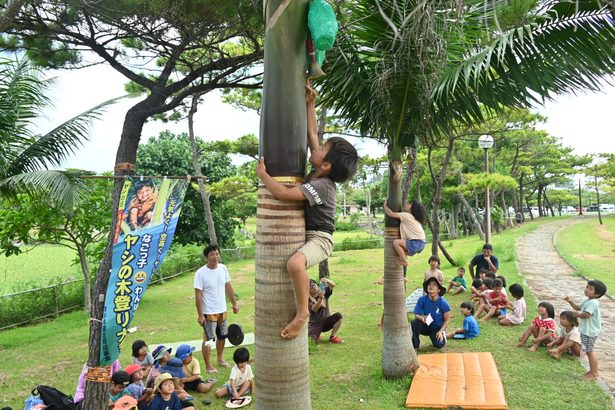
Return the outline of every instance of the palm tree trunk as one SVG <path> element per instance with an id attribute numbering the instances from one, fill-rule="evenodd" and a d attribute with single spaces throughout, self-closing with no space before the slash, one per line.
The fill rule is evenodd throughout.
<path id="1" fill-rule="evenodd" d="M 384 301 L 382 366 L 384 378 L 398 378 L 412 373 L 418 366 L 418 360 L 411 343 L 411 336 L 405 306 L 404 277 L 393 246 L 393 241 L 400 238 L 399 220 L 385 216 L 384 245 L 384 278 L 383 295 Z M 399 152 L 389 152 L 389 159 L 388 195 L 387 202 L 392 210 L 399 210 L 401 206 L 401 160 Z"/>
<path id="2" fill-rule="evenodd" d="M 191 107 L 188 114 L 188 123 L 189 135 L 191 147 L 191 151 L 194 170 L 203 204 L 207 228 L 210 241 L 210 244 L 218 244 L 216 232 L 209 199 L 209 195 L 206 190 L 205 184 L 202 177 L 202 172 L 200 164 L 200 160 L 196 140 L 194 133 L 194 115 L 197 111 L 198 107 L 198 101 L 202 94 L 197 94 L 192 97 Z"/>
<path id="3" fill-rule="evenodd" d="M 303 328 L 298 337 L 292 340 L 282 340 L 280 333 L 284 327 L 294 316 L 296 308 L 293 287 L 286 268 L 286 261 L 305 241 L 305 228 L 303 204 L 277 200 L 261 185 L 258 190 L 256 263 L 255 326 L 255 373 L 259 384 L 256 408 L 265 410 L 286 409 L 311 409 L 309 366 L 307 343 L 307 327 Z M 305 45 L 308 0 L 288 2 L 281 0 L 264 0 L 264 13 L 266 19 L 264 81 L 259 149 L 266 162 L 268 173 L 280 181 L 289 183 L 302 180 L 305 171 L 306 153 L 306 110 L 304 84 Z"/>
<path id="4" fill-rule="evenodd" d="M 416 167 L 416 149 L 412 147 L 408 148 L 408 153 L 406 163 L 406 178 L 405 178 L 402 190 L 402 207 L 406 205 L 408 201 L 408 197 L 409 193 Z"/>

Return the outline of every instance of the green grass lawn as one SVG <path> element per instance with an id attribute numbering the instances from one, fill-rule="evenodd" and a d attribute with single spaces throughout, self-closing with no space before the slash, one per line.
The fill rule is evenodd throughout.
<path id="1" fill-rule="evenodd" d="M 578 273 L 589 279 L 599 279 L 605 283 L 611 295 L 615 294 L 615 275 L 613 275 L 613 267 L 615 263 L 615 215 L 602 216 L 604 224 L 600 225 L 597 216 L 587 216 L 559 232 L 556 237 L 556 247 L 565 260 L 576 269 Z"/>
<path id="2" fill-rule="evenodd" d="M 330 259 L 330 271 L 338 286 L 330 301 L 332 310 L 343 312 L 344 322 L 339 335 L 345 340 L 342 345 L 309 344 L 312 405 L 314 409 L 402 409 L 411 381 L 409 377 L 391 381 L 383 379 L 381 368 L 382 334 L 377 327 L 382 311 L 382 287 L 373 283 L 383 275 L 383 249 L 339 252 L 335 252 Z M 585 371 L 576 359 L 566 357 L 560 361 L 552 360 L 543 348 L 535 353 L 513 347 L 524 327 L 500 328 L 494 321 L 481 325 L 481 334 L 477 339 L 466 341 L 449 341 L 447 352 L 488 351 L 493 353 L 501 376 L 510 409 L 603 409 L 611 407 L 609 399 L 594 382 L 582 382 L 579 377 Z M 87 356 L 87 315 L 83 312 L 73 312 L 47 323 L 5 331 L 0 334 L 0 405 L 19 409 L 32 388 L 38 384 L 52 385 L 67 393 L 73 394 L 79 372 Z M 160 342 L 199 339 L 202 333 L 196 322 L 191 275 L 184 275 L 159 286 L 153 286 L 142 301 L 133 323 L 139 330 L 128 337 L 120 360 L 124 366 L 131 362 L 129 345 L 136 339 L 144 339 L 152 349 Z M 241 309 L 238 315 L 230 315 L 230 321 L 240 323 L 246 332 L 254 331 L 254 261 L 241 261 L 228 264 Z M 500 269 L 510 284 L 523 281 L 516 270 L 514 244 L 518 237 L 546 221 L 528 222 L 523 226 L 494 237 L 495 254 L 500 258 Z M 461 239 L 444 243 L 450 253 L 465 264 L 482 247 L 479 239 Z M 411 258 L 408 273 L 408 293 L 420 286 L 429 253 L 425 250 L 420 256 Z M 467 295 L 447 297 L 453 309 L 452 328 L 461 326 L 462 320 L 458 307 Z M 535 315 L 536 299 L 526 291 L 529 316 Z M 455 268 L 444 261 L 442 268 L 448 280 L 454 275 Z M 196 395 L 197 403 L 204 398 L 213 399 L 219 409 L 224 402 L 209 395 Z M 217 374 L 218 387 L 227 380 L 228 369 Z M 433 352 L 423 337 L 420 354 Z M 224 353 L 228 361 L 232 356 L 232 348 Z M 313 278 L 318 275 L 315 269 L 310 272 Z M 255 346 L 248 346 L 253 354 Z"/>
<path id="3" fill-rule="evenodd" d="M 21 254 L 8 257 L 0 254 L 0 295 L 34 288 L 71 279 L 82 279 L 82 274 L 78 265 L 72 265 L 76 254 L 73 250 L 62 246 L 46 245 L 42 245 L 24 250 Z"/>

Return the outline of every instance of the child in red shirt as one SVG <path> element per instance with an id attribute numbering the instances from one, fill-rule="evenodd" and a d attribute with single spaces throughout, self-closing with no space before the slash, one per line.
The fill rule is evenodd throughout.
<path id="1" fill-rule="evenodd" d="M 542 344 L 549 344 L 556 336 L 556 326 L 554 318 L 555 314 L 553 305 L 547 302 L 541 302 L 538 306 L 539 315 L 534 319 L 523 334 L 519 338 L 519 343 L 515 346 L 520 347 L 525 347 L 530 334 L 534 336 L 533 344 L 528 350 L 534 352 Z"/>

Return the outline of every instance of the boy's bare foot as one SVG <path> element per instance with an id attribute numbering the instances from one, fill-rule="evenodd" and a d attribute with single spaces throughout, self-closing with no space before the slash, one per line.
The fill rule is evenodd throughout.
<path id="1" fill-rule="evenodd" d="M 548 352 L 550 356 L 554 358 L 555 359 L 560 359 L 560 355 L 555 351 L 557 350 L 549 350 Z"/>
<path id="2" fill-rule="evenodd" d="M 399 258 L 399 263 L 401 267 L 405 266 L 407 267 L 409 265 L 407 259 L 405 258 Z"/>
<path id="3" fill-rule="evenodd" d="M 582 377 L 583 380 L 590 381 L 597 380 L 599 376 L 600 375 L 594 375 L 588 372 L 589 373 L 584 374 Z"/>
<path id="4" fill-rule="evenodd" d="M 520 343 L 516 344 L 516 347 L 521 348 L 526 347 L 526 344 L 523 342 L 518 342 Z"/>
<path id="5" fill-rule="evenodd" d="M 306 321 L 310 314 L 305 314 L 303 315 L 297 314 L 293 320 L 288 324 L 284 328 L 281 333 L 281 337 L 288 340 L 291 340 L 297 337 L 300 331 L 304 325 Z"/>
<path id="6" fill-rule="evenodd" d="M 529 349 L 528 347 L 528 351 L 533 352 L 535 352 L 537 350 L 538 346 L 539 345 L 533 344 Z"/>

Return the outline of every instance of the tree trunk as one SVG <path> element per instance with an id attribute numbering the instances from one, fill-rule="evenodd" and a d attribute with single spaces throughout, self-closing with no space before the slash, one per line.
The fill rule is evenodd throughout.
<path id="1" fill-rule="evenodd" d="M 599 192 L 597 175 L 594 175 L 594 179 L 595 189 L 597 197 L 598 214 L 599 220 L 599 224 L 602 225 L 603 225 L 603 223 L 600 206 L 601 202 L 600 201 L 600 196 Z"/>
<path id="2" fill-rule="evenodd" d="M 263 186 L 259 186 L 257 214 L 255 280 L 255 376 L 259 384 L 256 408 L 269 410 L 284 409 L 311 409 L 307 327 L 304 326 L 298 337 L 292 340 L 282 340 L 280 333 L 286 324 L 293 319 L 296 309 L 293 287 L 286 268 L 287 259 L 305 242 L 305 226 L 303 205 L 296 202 L 278 201 Z M 259 149 L 266 162 L 268 172 L 279 181 L 291 184 L 301 180 L 305 172 L 306 150 L 306 110 L 304 85 L 305 45 L 308 0 L 288 2 L 283 0 L 264 1 L 264 13 L 266 21 L 265 45 L 264 81 Z"/>
<path id="3" fill-rule="evenodd" d="M 458 232 L 458 209 L 459 207 L 457 202 L 453 200 L 453 203 L 451 207 L 450 228 L 450 234 L 451 239 L 459 237 Z"/>
<path id="4" fill-rule="evenodd" d="M 544 202 L 545 200 L 546 206 L 545 206 L 550 212 L 552 217 L 555 217 L 555 215 L 553 207 L 547 195 L 547 191 L 546 186 L 543 192 Z M 545 212 L 545 216 L 548 216 L 546 210 Z"/>
<path id="5" fill-rule="evenodd" d="M 506 228 L 510 228 L 514 227 L 514 224 L 512 220 L 512 216 L 510 214 L 508 210 L 508 204 L 507 206 L 504 190 L 499 191 L 500 203 L 503 210 L 505 219 L 505 224 Z"/>
<path id="6" fill-rule="evenodd" d="M 520 177 L 518 182 L 519 184 L 519 208 L 524 217 L 523 219 L 525 220 L 524 205 L 524 187 L 523 182 L 524 178 L 524 174 L 522 173 Z M 529 208 L 529 204 L 528 207 L 528 211 L 530 211 L 530 218 L 532 218 L 531 215 L 531 211 Z"/>
<path id="7" fill-rule="evenodd" d="M 538 187 L 537 198 L 537 205 L 539 216 L 540 217 L 546 216 L 543 211 L 543 195 L 542 197 L 543 188 L 540 184 Z"/>
<path id="8" fill-rule="evenodd" d="M 530 201 L 529 203 L 529 197 L 526 197 L 525 200 L 528 207 L 530 218 L 532 220 L 534 220 L 534 216 L 531 208 L 529 205 Z"/>
<path id="9" fill-rule="evenodd" d="M 463 228 L 463 236 L 468 236 L 469 234 L 469 230 L 467 225 L 466 218 L 463 205 L 462 205 L 460 201 L 460 215 L 462 223 Z"/>
<path id="10" fill-rule="evenodd" d="M 97 273 L 92 296 L 89 340 L 89 352 L 87 366 L 91 368 L 98 367 L 100 362 L 100 354 L 102 325 L 101 321 L 104 309 L 104 300 L 110 275 L 115 228 L 118 222 L 117 218 L 120 196 L 124 182 L 124 178 L 115 178 L 112 194 L 112 221 L 105 252 Z M 124 121 L 122 133 L 116 156 L 115 176 L 121 176 L 134 174 L 134 166 L 138 146 L 143 126 L 148 116 L 144 112 L 147 107 L 154 103 L 153 97 L 149 97 L 132 107 L 127 113 Z M 96 381 L 86 381 L 84 410 L 98 410 L 106 408 L 108 403 L 108 381 L 100 380 Z"/>
<path id="11" fill-rule="evenodd" d="M 217 236 L 209 199 L 209 194 L 207 193 L 205 184 L 202 177 L 202 173 L 197 143 L 194 133 L 194 115 L 197 111 L 198 107 L 198 101 L 202 94 L 197 94 L 192 97 L 191 107 L 188 114 L 188 123 L 189 135 L 191 146 L 191 151 L 194 170 L 203 204 L 206 222 L 210 244 L 218 244 Z"/>
<path id="12" fill-rule="evenodd" d="M 457 197 L 465 209 L 475 230 L 479 236 L 483 242 L 485 238 L 481 225 L 478 220 L 474 211 L 465 198 L 463 194 L 459 193 Z"/>
<path id="13" fill-rule="evenodd" d="M 404 278 L 402 273 L 402 269 L 397 261 L 397 255 L 393 247 L 393 241 L 400 238 L 399 220 L 385 216 L 384 245 L 384 278 L 383 295 L 384 301 L 382 367 L 384 377 L 388 379 L 402 377 L 412 373 L 418 366 L 418 360 L 411 342 L 411 335 L 405 308 Z M 389 169 L 387 202 L 392 209 L 398 212 L 401 208 L 401 156 L 398 150 L 389 150 Z"/>
<path id="14" fill-rule="evenodd" d="M 0 33 L 4 32 L 10 27 L 14 20 L 17 15 L 23 6 L 27 1 L 25 0 L 11 0 L 6 4 L 3 12 L 0 16 Z"/>
<path id="15" fill-rule="evenodd" d="M 408 202 L 408 197 L 409 193 L 416 167 L 416 149 L 412 147 L 408 148 L 408 152 L 406 166 L 406 177 L 403 184 L 402 193 L 402 209 Z"/>
<path id="16" fill-rule="evenodd" d="M 449 254 L 442 242 L 443 241 L 438 241 L 438 245 L 444 256 L 447 260 L 452 266 L 456 266 L 456 262 L 454 258 Z"/>
<path id="17" fill-rule="evenodd" d="M 86 251 L 84 246 L 78 245 L 77 248 L 81 268 L 84 278 L 84 310 L 89 313 L 91 312 L 91 296 L 90 269 L 89 264 L 87 258 Z"/>
<path id="18" fill-rule="evenodd" d="M 441 168 L 437 174 L 434 174 L 432 170 L 431 157 L 432 148 L 430 146 L 428 153 L 428 163 L 434 186 L 434 194 L 431 202 L 432 206 L 432 227 L 432 255 L 438 255 L 438 242 L 440 239 L 440 228 L 439 211 L 442 194 L 442 190 L 443 184 L 453 150 L 454 144 L 454 137 L 449 136 L 448 140 L 447 149 Z"/>

